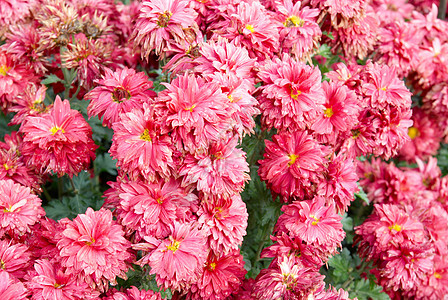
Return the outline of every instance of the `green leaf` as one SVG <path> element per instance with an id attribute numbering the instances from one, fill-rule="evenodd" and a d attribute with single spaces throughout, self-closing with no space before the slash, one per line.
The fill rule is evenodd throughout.
<path id="1" fill-rule="evenodd" d="M 343 216 L 342 221 L 343 229 L 346 231 L 353 231 L 353 219 L 351 217 L 350 218 L 346 212 Z"/>
<path id="2" fill-rule="evenodd" d="M 348 280 L 351 274 L 355 269 L 356 265 L 351 255 L 349 250 L 344 247 L 340 254 L 334 256 L 329 259 L 328 265 L 333 268 L 332 273 L 332 277 L 338 281 L 338 283 L 343 282 Z"/>
<path id="3" fill-rule="evenodd" d="M 326 36 L 332 40 L 333 40 L 335 39 L 333 33 L 331 32 L 323 31 L 322 34 Z"/>
<path id="4" fill-rule="evenodd" d="M 47 75 L 41 82 L 41 84 L 48 85 L 58 82 L 62 82 L 64 81 L 55 75 L 53 74 L 49 74 L 51 75 Z"/>
<path id="5" fill-rule="evenodd" d="M 13 131 L 18 131 L 20 127 L 20 125 L 10 126 L 8 126 L 13 116 L 13 114 L 10 114 L 6 115 L 1 112 L 0 113 L 0 137 L 3 139 L 6 134 L 10 134 Z"/>
<path id="6" fill-rule="evenodd" d="M 355 197 L 363 201 L 368 205 L 370 204 L 370 202 L 367 195 L 364 191 L 362 187 L 359 183 L 358 181 L 358 185 L 359 191 L 358 193 L 355 193 Z"/>
<path id="7" fill-rule="evenodd" d="M 106 172 L 112 175 L 117 175 L 117 170 L 115 161 L 111 158 L 110 154 L 106 152 L 97 156 L 94 162 L 94 166 L 95 174 L 98 174 L 102 172 Z"/>
<path id="8" fill-rule="evenodd" d="M 70 199 L 66 197 L 65 197 L 61 200 L 59 200 L 55 199 L 51 201 L 50 201 L 48 205 L 44 207 L 46 214 L 47 217 L 55 220 L 59 220 L 66 217 L 71 219 L 75 217 L 74 212 L 73 214 L 73 209 L 71 206 Z"/>
<path id="9" fill-rule="evenodd" d="M 358 299 L 359 300 L 368 300 L 372 299 L 379 300 L 390 300 L 390 298 L 387 294 L 382 292 L 382 287 L 379 286 L 373 283 L 368 280 L 362 279 L 360 280 L 355 282 L 353 286 L 353 291 L 352 289 L 349 293 L 351 298 L 357 297 Z"/>

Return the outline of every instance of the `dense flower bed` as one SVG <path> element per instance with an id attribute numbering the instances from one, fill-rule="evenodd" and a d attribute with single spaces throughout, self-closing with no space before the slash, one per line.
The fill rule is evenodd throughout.
<path id="1" fill-rule="evenodd" d="M 360 299 L 447 299 L 448 283 L 448 152 L 443 143 L 448 142 L 448 24 L 438 14 L 437 0 L 303 0 L 152 0 L 148 1 L 80 0 L 0 0 L 0 106 L 3 112 L 0 124 L 4 142 L 0 142 L 0 295 L 7 299 Z"/>

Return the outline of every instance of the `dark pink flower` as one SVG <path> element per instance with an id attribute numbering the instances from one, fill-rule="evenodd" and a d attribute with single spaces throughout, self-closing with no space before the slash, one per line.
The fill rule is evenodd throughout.
<path id="1" fill-rule="evenodd" d="M 27 291 L 23 284 L 19 281 L 15 280 L 7 271 L 0 270 L 0 294 L 3 300 L 23 300 L 27 299 Z M 0 5 L 1 7 L 1 2 Z"/>
<path id="2" fill-rule="evenodd" d="M 23 244 L 18 243 L 14 244 L 5 239 L 0 241 L 0 268 L 1 272 L 5 271 L 14 278 L 22 279 L 26 273 L 26 271 L 29 267 L 30 261 L 30 252 L 28 251 L 28 247 Z"/>

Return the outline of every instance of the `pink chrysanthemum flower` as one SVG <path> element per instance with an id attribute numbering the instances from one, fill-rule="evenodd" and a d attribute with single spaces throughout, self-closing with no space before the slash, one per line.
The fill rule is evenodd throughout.
<path id="1" fill-rule="evenodd" d="M 259 161 L 260 166 L 258 172 L 262 180 L 267 181 L 268 186 L 275 194 L 280 195 L 283 201 L 286 202 L 295 198 L 302 198 L 310 192 L 312 184 L 318 182 L 320 174 L 323 170 L 323 165 L 325 153 L 324 147 L 320 145 L 306 132 L 297 131 L 293 133 L 284 132 L 273 136 L 273 141 L 265 140 L 266 146 L 264 155 L 264 159 Z"/>
<path id="2" fill-rule="evenodd" d="M 3 300 L 23 300 L 28 299 L 27 297 L 28 291 L 20 281 L 16 281 L 9 273 L 3 270 L 0 270 L 0 294 Z"/>
<path id="3" fill-rule="evenodd" d="M 27 245 L 30 247 L 29 250 L 34 258 L 39 259 L 47 259 L 51 261 L 51 262 L 58 261 L 59 257 L 59 250 L 56 245 L 60 238 L 62 232 L 65 228 L 59 223 L 53 220 L 46 217 L 40 218 L 40 222 L 35 224 L 32 229 L 33 234 L 28 236 Z"/>
<path id="4" fill-rule="evenodd" d="M 325 291 L 324 286 L 322 286 L 318 291 L 314 292 L 313 297 L 312 299 L 317 300 L 351 300 L 349 297 L 349 293 L 341 288 L 338 290 L 334 287 L 330 287 L 326 290 Z M 352 299 L 356 300 L 357 298 Z"/>
<path id="5" fill-rule="evenodd" d="M 140 290 L 136 287 L 135 286 L 131 286 L 131 288 L 127 289 L 126 292 L 119 292 L 115 289 L 109 290 L 108 295 L 100 299 L 107 300 L 162 300 L 161 294 L 153 291 L 151 290 Z"/>
<path id="6" fill-rule="evenodd" d="M 442 138 L 442 133 L 434 117 L 417 107 L 413 107 L 413 125 L 408 130 L 408 134 L 411 140 L 402 147 L 400 152 L 400 156 L 407 161 L 414 162 L 417 158 L 426 159 L 437 154 Z"/>
<path id="7" fill-rule="evenodd" d="M 7 234 L 14 238 L 24 234 L 30 232 L 30 227 L 38 221 L 45 213 L 41 206 L 41 200 L 36 195 L 32 194 L 30 189 L 14 182 L 13 180 L 0 180 L 0 238 Z"/>
<path id="8" fill-rule="evenodd" d="M 0 21 L 0 38 L 3 34 L 5 30 L 6 32 L 8 25 L 16 23 L 23 18 L 29 13 L 29 4 L 30 6 L 29 0 L 0 0 L 0 14 L 2 17 Z"/>
<path id="9" fill-rule="evenodd" d="M 153 109 L 150 105 L 145 103 L 141 108 L 135 108 L 128 112 L 121 115 L 120 121 L 113 124 L 114 134 L 111 147 L 109 151 L 114 159 L 117 159 L 117 164 L 123 171 L 128 173 L 133 179 L 137 179 L 140 175 L 150 181 L 154 181 L 160 176 L 164 178 L 169 178 L 174 167 L 171 137 L 161 133 L 160 127 L 156 123 Z"/>
<path id="10" fill-rule="evenodd" d="M 307 299 L 309 294 L 315 289 L 324 284 L 323 281 L 324 276 L 319 274 L 318 271 L 311 268 L 304 268 L 301 266 L 296 264 L 293 255 L 286 257 L 281 257 L 275 265 L 261 271 L 261 272 L 257 277 L 253 290 L 252 296 L 256 299 Z"/>
<path id="11" fill-rule="evenodd" d="M 42 174 L 51 171 L 57 173 L 59 177 L 67 174 L 72 177 L 90 166 L 91 160 L 95 159 L 95 151 L 97 147 L 92 139 L 92 131 L 89 125 L 85 120 L 81 113 L 76 110 L 71 109 L 69 100 L 62 101 L 57 95 L 53 108 L 48 113 L 33 117 L 28 117 L 20 129 L 23 135 L 22 153 L 27 164 L 35 166 Z"/>
<path id="12" fill-rule="evenodd" d="M 328 204 L 334 203 L 336 210 L 341 213 L 347 211 L 350 202 L 354 200 L 354 193 L 359 191 L 357 184 L 358 178 L 354 161 L 341 154 L 339 154 L 332 159 L 327 168 L 327 172 L 323 175 L 325 179 L 318 184 L 318 194 L 324 196 Z"/>
<path id="13" fill-rule="evenodd" d="M 105 74 L 102 79 L 96 81 L 97 86 L 83 97 L 84 99 L 91 100 L 87 110 L 89 117 L 96 115 L 100 118 L 103 118 L 103 125 L 111 128 L 113 123 L 118 122 L 120 113 L 131 111 L 134 108 L 140 107 L 144 102 L 149 103 L 151 98 L 156 96 L 156 93 L 150 90 L 152 83 L 143 72 L 137 72 L 133 69 L 123 68 L 125 69 L 119 69 L 114 72 L 109 69 L 105 69 Z"/>
<path id="14" fill-rule="evenodd" d="M 38 116 L 48 111 L 48 107 L 45 106 L 44 101 L 47 89 L 45 85 L 41 85 L 39 88 L 37 85 L 31 84 L 33 85 L 28 85 L 26 89 L 16 97 L 13 104 L 9 110 L 11 112 L 16 112 L 9 125 L 19 125 L 23 123 L 28 116 Z"/>
<path id="15" fill-rule="evenodd" d="M 29 280 L 26 285 L 32 294 L 31 299 L 36 300 L 52 299 L 67 300 L 98 299 L 100 293 L 96 291 L 91 290 L 85 282 L 77 282 L 75 277 L 65 274 L 59 266 L 51 264 L 48 260 L 42 259 L 44 260 L 38 259 L 34 264 L 34 270 L 29 271 Z"/>
<path id="16" fill-rule="evenodd" d="M 377 56 L 378 56 L 379 62 L 391 67 L 396 67 L 399 76 L 405 76 L 414 68 L 418 60 L 417 53 L 418 55 L 418 46 L 421 40 L 422 36 L 415 26 L 409 23 L 403 22 L 393 22 L 382 28 L 380 28 L 378 36 L 379 40 L 379 44 Z"/>
<path id="17" fill-rule="evenodd" d="M 234 13 L 225 15 L 225 20 L 215 24 L 219 29 L 213 34 L 226 38 L 239 46 L 246 47 L 252 57 L 262 60 L 273 56 L 274 53 L 278 52 L 279 42 L 279 34 L 274 20 L 270 18 L 269 14 L 263 5 L 256 0 L 251 2 L 235 2 Z"/>
<path id="18" fill-rule="evenodd" d="M 21 60 L 14 59 L 12 55 L 6 52 L 2 49 L 0 49 L 0 108 L 4 110 L 6 109 L 11 105 L 17 95 L 18 96 L 26 88 L 29 83 L 34 83 L 38 81 L 37 77 L 32 70 L 27 67 L 25 62 Z"/>
<path id="19" fill-rule="evenodd" d="M 158 121 L 166 127 L 166 131 L 171 132 L 171 136 L 179 148 L 183 148 L 190 152 L 200 152 L 207 148 L 210 141 L 217 141 L 226 133 L 230 126 L 230 112 L 227 104 L 228 99 L 221 91 L 218 85 L 214 83 L 208 83 L 202 78 L 191 75 L 183 75 L 175 78 L 171 84 L 163 84 L 168 88 L 159 93 L 156 103 L 156 113 L 162 114 Z"/>
<path id="20" fill-rule="evenodd" d="M 28 247 L 20 243 L 14 244 L 5 240 L 0 240 L 0 270 L 5 271 L 14 277 L 18 279 L 22 279 L 26 273 L 26 271 L 29 267 L 30 261 L 30 252 L 28 251 Z"/>
<path id="21" fill-rule="evenodd" d="M 180 176 L 183 176 L 182 182 L 182 186 L 196 185 L 197 190 L 209 194 L 229 196 L 242 191 L 246 182 L 250 180 L 248 163 L 245 158 L 246 154 L 241 149 L 235 148 L 238 142 L 237 138 L 231 138 L 227 140 L 222 140 L 215 143 L 211 143 L 209 147 L 205 152 L 198 154 L 187 154 L 178 172 Z"/>
<path id="22" fill-rule="evenodd" d="M 448 57 L 448 43 L 442 42 L 436 37 L 433 41 L 432 39 L 430 46 L 422 47 L 418 54 L 419 58 L 418 64 L 416 64 L 416 68 L 418 80 L 418 84 L 425 88 L 431 88 L 431 86 L 448 81 L 448 67 L 446 64 Z"/>
<path id="23" fill-rule="evenodd" d="M 313 68 L 297 61 L 285 54 L 282 59 L 276 57 L 274 60 L 267 61 L 260 69 L 257 75 L 263 84 L 259 89 L 261 93 L 258 99 L 260 103 L 260 108 L 262 112 L 262 123 L 269 129 L 276 128 L 279 130 L 290 130 L 305 129 L 316 117 L 318 113 L 324 109 L 322 105 L 325 103 L 324 95 L 321 85 L 321 74 L 318 68 Z"/>
<path id="24" fill-rule="evenodd" d="M 345 233 L 342 228 L 341 218 L 336 212 L 334 205 L 325 206 L 325 198 L 321 197 L 317 197 L 312 200 L 302 201 L 296 201 L 286 206 L 282 207 L 284 214 L 280 216 L 277 225 L 277 232 L 288 232 L 293 236 L 303 240 L 305 243 L 314 245 L 318 248 L 330 251 L 335 250 L 340 244 L 345 237 Z"/>
<path id="25" fill-rule="evenodd" d="M 228 299 L 228 297 L 239 288 L 247 271 L 244 268 L 244 263 L 242 255 L 238 251 L 234 251 L 226 255 L 221 255 L 217 256 L 211 253 L 209 255 L 203 269 L 202 278 L 199 279 L 197 283 L 193 284 L 186 296 L 186 299 L 190 300 L 197 299 L 208 299 L 213 300 Z"/>
<path id="26" fill-rule="evenodd" d="M 375 0 L 371 2 L 371 6 L 377 15 L 381 22 L 382 26 L 397 21 L 403 21 L 412 19 L 412 14 L 415 9 L 413 5 L 406 0 Z"/>
<path id="27" fill-rule="evenodd" d="M 416 5 L 418 9 L 421 2 L 428 2 L 427 3 L 427 13 L 425 12 L 422 13 L 414 10 L 410 23 L 417 27 L 422 34 L 424 40 L 428 42 L 435 38 L 439 38 L 441 40 L 446 40 L 446 31 L 448 28 L 446 21 L 438 18 L 438 8 L 435 2 L 429 4 L 429 2 L 433 0 L 411 0 L 410 3 Z M 420 2 L 419 4 L 416 2 Z"/>
<path id="28" fill-rule="evenodd" d="M 325 93 L 326 102 L 324 105 L 324 109 L 311 126 L 311 129 L 315 131 L 318 135 L 318 139 L 331 144 L 335 144 L 340 134 L 344 134 L 353 128 L 354 124 L 356 124 L 360 108 L 359 101 L 356 94 L 345 86 L 340 86 L 335 83 L 323 82 L 322 86 Z"/>
<path id="29" fill-rule="evenodd" d="M 255 64 L 255 59 L 250 58 L 248 50 L 243 47 L 237 46 L 223 38 L 218 37 L 218 41 L 211 40 L 201 45 L 199 52 L 201 54 L 195 61 L 199 65 L 194 69 L 196 70 L 206 77 L 216 72 L 222 73 L 252 82 L 253 72 L 253 68 Z"/>
<path id="30" fill-rule="evenodd" d="M 181 288 L 197 282 L 201 275 L 203 267 L 207 257 L 206 238 L 204 233 L 198 230 L 194 223 L 181 223 L 175 222 L 171 226 L 171 232 L 168 238 L 160 241 L 153 238 L 148 238 L 149 243 L 138 244 L 133 246 L 134 249 L 139 250 L 151 251 L 137 262 L 142 265 L 148 264 L 151 268 L 150 274 L 156 274 L 156 280 L 159 286 L 163 288 L 169 288 L 178 292 Z"/>
<path id="31" fill-rule="evenodd" d="M 198 31 L 197 25 L 195 21 L 197 14 L 193 9 L 189 8 L 189 2 L 185 0 L 154 0 L 150 1 L 143 1 L 140 11 L 139 17 L 136 22 L 132 36 L 134 40 L 135 45 L 142 45 L 142 57 L 148 58 L 152 50 L 155 50 L 155 54 L 164 58 L 168 53 L 181 44 L 183 40 L 187 40 L 186 29 L 193 28 L 193 31 Z"/>
<path id="32" fill-rule="evenodd" d="M 345 28 L 356 22 L 364 15 L 365 11 L 368 6 L 369 1 L 365 0 L 322 0 L 311 0 L 311 5 L 314 6 L 320 7 L 322 16 L 324 14 L 329 14 L 332 27 L 336 28 L 343 27 Z"/>
<path id="33" fill-rule="evenodd" d="M 172 180 L 168 182 L 161 181 L 151 184 L 140 182 L 126 182 L 109 183 L 119 199 L 115 213 L 119 221 L 127 230 L 127 234 L 132 234 L 136 230 L 136 241 L 140 241 L 145 236 L 152 236 L 156 238 L 165 238 L 170 232 L 170 225 L 176 220 L 186 219 L 188 210 L 190 209 L 188 200 L 186 200 L 182 189 L 176 181 Z"/>
<path id="34" fill-rule="evenodd" d="M 199 217 L 198 221 L 209 234 L 208 239 L 208 243 L 210 247 L 216 255 L 221 254 L 226 254 L 233 250 L 237 250 L 243 241 L 243 236 L 246 236 L 246 231 L 248 216 L 245 203 L 242 200 L 240 194 L 235 194 L 228 199 L 218 196 L 213 196 L 203 199 L 202 203 L 197 213 Z"/>
<path id="35" fill-rule="evenodd" d="M 94 211 L 89 207 L 85 214 L 80 214 L 72 221 L 67 219 L 60 221 L 65 227 L 60 240 L 56 243 L 60 251 L 61 261 L 61 265 L 66 268 L 66 274 L 72 276 L 76 276 L 80 282 L 85 282 L 93 288 L 97 288 L 101 291 L 107 290 L 109 283 L 116 285 L 116 276 L 126 279 L 126 273 L 128 266 L 126 262 L 131 256 L 127 250 L 130 248 L 130 242 L 125 239 L 122 227 L 113 220 L 111 211 L 102 209 L 98 211 Z"/>
<path id="36" fill-rule="evenodd" d="M 314 48 L 317 47 L 317 42 L 319 41 L 322 34 L 320 27 L 316 22 L 320 11 L 317 9 L 311 9 L 305 5 L 302 9 L 300 0 L 294 4 L 291 0 L 283 0 L 282 3 L 276 3 L 276 9 L 279 12 L 274 17 L 282 24 L 281 28 L 279 25 L 280 33 L 280 43 L 284 53 L 290 53 L 298 59 L 303 59 L 308 58 Z"/>

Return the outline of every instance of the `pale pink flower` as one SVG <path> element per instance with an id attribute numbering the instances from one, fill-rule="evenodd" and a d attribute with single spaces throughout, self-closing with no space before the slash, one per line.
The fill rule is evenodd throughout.
<path id="1" fill-rule="evenodd" d="M 9 273 L 3 270 L 0 270 L 0 294 L 3 300 L 23 300 L 27 299 L 27 291 L 23 284 L 19 281 L 15 280 Z"/>
<path id="2" fill-rule="evenodd" d="M 238 142 L 237 138 L 231 138 L 227 140 L 221 140 L 215 143 L 211 143 L 209 148 L 202 153 L 196 154 L 187 154 L 181 166 L 178 171 L 179 176 L 183 176 L 182 181 L 182 186 L 188 186 L 193 185 L 200 191 L 209 194 L 229 196 L 242 191 L 246 182 L 250 180 L 248 164 L 245 159 L 246 155 L 241 149 L 235 148 Z"/>
<path id="3" fill-rule="evenodd" d="M 418 54 L 419 58 L 419 61 L 416 65 L 418 84 L 422 86 L 422 88 L 431 88 L 431 86 L 441 83 L 445 83 L 448 79 L 448 68 L 446 63 L 448 60 L 448 43 L 440 41 L 438 38 L 434 38 L 428 46 L 422 46 Z"/>
<path id="4" fill-rule="evenodd" d="M 57 96 L 53 108 L 47 113 L 35 117 L 29 116 L 19 130 L 23 135 L 22 153 L 27 164 L 35 166 L 42 173 L 53 171 L 60 177 L 66 174 L 72 177 L 90 166 L 91 160 L 95 159 L 95 151 L 97 147 L 92 139 L 92 130 L 79 111 L 70 108 L 70 103 L 68 99 L 62 102 L 59 96 Z"/>
<path id="5" fill-rule="evenodd" d="M 236 194 L 227 199 L 221 196 L 212 196 L 203 199 L 200 207 L 197 213 L 199 217 L 198 222 L 205 231 L 209 232 L 208 241 L 209 247 L 213 250 L 216 255 L 226 254 L 233 250 L 237 250 L 243 241 L 243 238 L 246 234 L 248 215 L 245 203 L 242 200 L 240 194 Z"/>
<path id="6" fill-rule="evenodd" d="M 0 14 L 2 17 L 0 21 L 0 37 L 4 32 L 1 31 L 8 29 L 8 25 L 16 23 L 26 16 L 29 12 L 30 5 L 29 0 L 0 0 Z"/>
<path id="7" fill-rule="evenodd" d="M 412 19 L 412 15 L 415 7 L 406 0 L 375 0 L 371 2 L 371 6 L 380 20 L 382 25 L 383 26 L 390 23 L 397 21 L 403 21 Z"/>
<path id="8" fill-rule="evenodd" d="M 61 265 L 66 268 L 66 274 L 77 277 L 80 282 L 84 281 L 92 287 L 102 291 L 107 290 L 109 283 L 116 284 L 116 276 L 126 279 L 126 273 L 128 266 L 126 262 L 132 256 L 128 251 L 131 244 L 124 237 L 124 233 L 121 226 L 113 220 L 111 211 L 102 209 L 98 211 L 94 211 L 89 207 L 85 214 L 80 214 L 72 221 L 67 219 L 60 221 L 65 227 L 62 236 L 57 245 L 60 251 L 61 261 Z"/>
<path id="9" fill-rule="evenodd" d="M 123 171 L 128 173 L 132 179 L 137 179 L 140 175 L 144 178 L 150 181 L 155 181 L 158 177 L 169 178 L 174 167 L 173 157 L 173 149 L 170 135 L 162 134 L 160 128 L 156 122 L 154 114 L 154 108 L 145 102 L 142 107 L 138 107 L 120 115 L 120 121 L 113 124 L 114 134 L 111 147 L 109 151 L 114 159 L 117 159 L 117 164 Z"/>
<path id="10" fill-rule="evenodd" d="M 30 252 L 28 251 L 28 247 L 20 243 L 14 244 L 10 241 L 3 239 L 5 240 L 0 240 L 0 269 L 2 272 L 5 271 L 13 277 L 18 279 L 22 279 L 26 273 L 26 271 L 29 267 L 30 261 Z"/>
<path id="11" fill-rule="evenodd" d="M 38 221 L 45 213 L 41 206 L 42 201 L 35 195 L 31 193 L 30 188 L 23 186 L 9 179 L 7 180 L 0 180 L 0 238 L 7 234 L 13 238 L 17 238 L 22 235 L 31 232 L 30 227 Z"/>
<path id="12" fill-rule="evenodd" d="M 133 69 L 123 68 L 125 69 L 117 69 L 114 73 L 111 69 L 106 69 L 103 78 L 95 81 L 98 86 L 85 95 L 83 99 L 91 100 L 87 110 L 89 117 L 97 115 L 99 119 L 103 118 L 103 125 L 111 128 L 113 123 L 118 122 L 120 113 L 131 111 L 134 108 L 140 107 L 144 103 L 150 103 L 151 98 L 156 96 L 155 92 L 151 91 L 152 83 L 143 72 L 137 72 Z"/>

